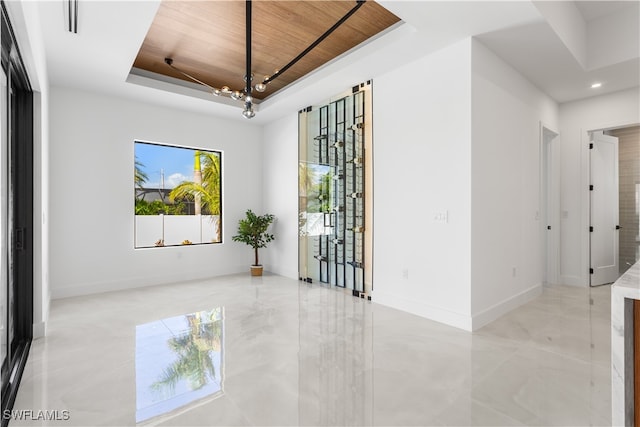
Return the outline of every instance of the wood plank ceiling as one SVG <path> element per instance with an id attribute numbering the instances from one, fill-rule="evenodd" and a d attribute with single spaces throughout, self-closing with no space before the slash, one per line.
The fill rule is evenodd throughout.
<path id="1" fill-rule="evenodd" d="M 241 0 L 202 1 L 163 0 L 132 67 L 163 75 L 188 80 L 165 64 L 164 58 L 169 57 L 174 60 L 173 65 L 206 83 L 217 88 L 227 85 L 233 90 L 244 88 L 245 62 L 245 2 Z M 252 16 L 252 66 L 255 84 L 289 62 L 334 24 L 355 5 L 356 1 L 254 0 Z M 253 92 L 255 98 L 262 99 L 295 81 L 399 21 L 399 18 L 371 0 L 366 3 L 339 28 L 294 66 L 285 72 L 269 85 L 264 93 Z"/>

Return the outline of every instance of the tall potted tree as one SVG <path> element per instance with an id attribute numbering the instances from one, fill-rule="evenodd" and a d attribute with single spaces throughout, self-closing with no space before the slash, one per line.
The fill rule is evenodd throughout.
<path id="1" fill-rule="evenodd" d="M 239 220 L 237 235 L 231 237 L 233 241 L 241 242 L 251 246 L 254 250 L 254 263 L 251 267 L 251 272 L 252 276 L 262 276 L 263 268 L 259 261 L 258 249 L 266 247 L 268 243 L 275 239 L 272 234 L 267 233 L 267 230 L 275 218 L 273 214 L 256 215 L 250 209 L 246 211 L 246 218 Z"/>

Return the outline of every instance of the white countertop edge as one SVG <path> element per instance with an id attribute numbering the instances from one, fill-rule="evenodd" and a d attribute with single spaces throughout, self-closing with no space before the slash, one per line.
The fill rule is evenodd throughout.
<path id="1" fill-rule="evenodd" d="M 612 292 L 625 298 L 640 300 L 640 261 L 637 262 L 624 273 L 612 286 Z"/>

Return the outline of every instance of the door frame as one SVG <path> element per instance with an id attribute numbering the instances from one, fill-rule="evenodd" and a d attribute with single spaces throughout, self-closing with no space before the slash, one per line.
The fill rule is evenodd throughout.
<path id="1" fill-rule="evenodd" d="M 540 209 L 539 213 L 541 240 L 541 261 L 542 275 L 545 284 L 559 284 L 560 271 L 559 264 L 560 230 L 560 200 L 559 175 L 557 156 L 557 144 L 559 132 L 543 122 L 540 122 L 540 172 L 539 203 Z"/>
<path id="2" fill-rule="evenodd" d="M 581 226 L 581 257 L 580 264 L 582 273 L 578 276 L 562 276 L 565 280 L 571 278 L 571 283 L 565 283 L 580 286 L 590 287 L 590 261 L 591 257 L 590 244 L 590 233 L 589 229 L 591 221 L 590 208 L 590 192 L 589 188 L 591 175 L 590 160 L 590 150 L 589 148 L 591 132 L 600 131 L 607 131 L 622 128 L 636 126 L 640 125 L 640 122 L 635 121 L 626 121 L 596 122 L 592 125 L 581 129 L 581 184 L 580 193 L 581 207 L 580 214 L 581 218 L 580 222 Z"/>

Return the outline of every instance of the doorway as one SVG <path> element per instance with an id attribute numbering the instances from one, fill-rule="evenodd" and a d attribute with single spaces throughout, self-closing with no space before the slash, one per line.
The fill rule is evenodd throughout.
<path id="1" fill-rule="evenodd" d="M 614 282 L 632 265 L 640 259 L 640 125 L 603 131 L 590 132 L 590 225 L 589 229 L 590 239 L 590 286 L 597 286 Z"/>
<path id="2" fill-rule="evenodd" d="M 640 259 L 640 222 L 639 218 L 640 212 L 640 126 L 632 126 L 608 131 L 604 133 L 617 138 L 619 142 L 618 162 L 619 194 L 619 222 L 620 228 L 618 232 L 619 262 L 619 275 L 623 274 L 636 262 Z"/>

